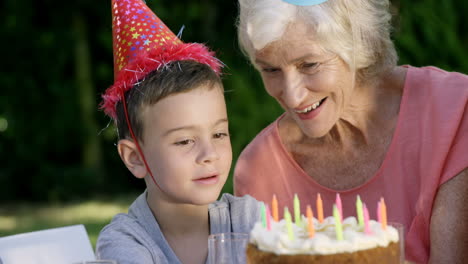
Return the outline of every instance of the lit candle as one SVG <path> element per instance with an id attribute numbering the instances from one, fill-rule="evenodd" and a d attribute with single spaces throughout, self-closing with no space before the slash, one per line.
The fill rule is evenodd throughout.
<path id="1" fill-rule="evenodd" d="M 342 225 L 340 217 L 339 211 L 336 205 L 334 205 L 333 208 L 333 214 L 335 222 L 335 226 L 336 236 L 337 240 L 343 240 L 343 232 Z"/>
<path id="2" fill-rule="evenodd" d="M 287 207 L 285 207 L 284 214 L 284 218 L 286 222 L 286 226 L 288 234 L 288 236 L 290 240 L 294 240 L 294 236 L 292 226 L 292 221 L 291 216 L 289 212 Z"/>
<path id="3" fill-rule="evenodd" d="M 336 204 L 338 211 L 340 215 L 340 219 L 342 222 L 343 218 L 343 214 L 342 205 L 341 199 L 339 193 L 337 193 L 336 196 Z"/>
<path id="4" fill-rule="evenodd" d="M 323 205 L 322 201 L 321 196 L 320 194 L 317 195 L 316 208 L 317 206 L 318 221 L 321 223 L 323 223 L 324 218 L 323 217 Z"/>
<path id="5" fill-rule="evenodd" d="M 278 202 L 276 196 L 277 195 L 273 195 L 272 204 L 272 212 L 274 221 L 278 222 L 279 221 L 278 206 Z"/>
<path id="6" fill-rule="evenodd" d="M 261 213 L 262 225 L 265 229 L 266 227 L 266 212 L 265 205 L 262 201 L 261 206 Z"/>
<path id="7" fill-rule="evenodd" d="M 364 205 L 364 228 L 365 234 L 371 234 L 371 232 L 369 224 L 369 213 L 367 208 L 365 204 Z"/>
<path id="8" fill-rule="evenodd" d="M 364 227 L 364 220 L 363 209 L 362 202 L 359 195 L 357 197 L 356 206 L 358 221 L 360 227 Z"/>
<path id="9" fill-rule="evenodd" d="M 271 229 L 271 215 L 270 210 L 268 204 L 266 207 L 266 222 L 267 230 L 270 231 Z"/>
<path id="10" fill-rule="evenodd" d="M 311 208 L 310 205 L 308 205 L 306 211 L 308 223 L 308 228 L 309 238 L 312 238 L 314 235 L 315 231 L 313 223 L 313 213 Z"/>
<path id="11" fill-rule="evenodd" d="M 381 224 L 383 229 L 386 230 L 387 228 L 387 213 L 386 206 L 383 196 L 381 199 L 380 205 L 381 203 L 381 220 L 382 220 Z"/>
<path id="12" fill-rule="evenodd" d="M 294 212 L 295 224 L 299 226 L 301 225 L 300 210 L 300 202 L 298 197 L 296 193 L 294 196 L 293 204 L 294 202 Z"/>

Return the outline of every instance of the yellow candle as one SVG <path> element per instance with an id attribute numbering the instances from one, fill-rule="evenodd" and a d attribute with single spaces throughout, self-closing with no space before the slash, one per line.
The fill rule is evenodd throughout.
<path id="1" fill-rule="evenodd" d="M 278 202 L 276 196 L 277 195 L 273 195 L 272 204 L 272 212 L 274 221 L 277 222 L 279 221 L 278 208 Z"/>
<path id="2" fill-rule="evenodd" d="M 316 204 L 318 217 L 318 221 L 321 223 L 323 223 L 323 205 L 322 200 L 320 194 L 318 194 Z"/>
<path id="3" fill-rule="evenodd" d="M 306 215 L 307 213 L 308 224 L 308 228 L 309 238 L 310 238 L 314 237 L 315 231 L 313 223 L 313 213 L 311 208 L 309 204 L 307 207 Z"/>
<path id="4" fill-rule="evenodd" d="M 300 208 L 300 202 L 298 197 L 296 193 L 294 196 L 293 204 L 294 202 L 294 212 L 295 224 L 299 226 L 301 226 Z"/>
<path id="5" fill-rule="evenodd" d="M 360 227 L 364 227 L 364 220 L 363 207 L 362 202 L 359 195 L 357 197 L 356 206 L 358 221 Z"/>
<path id="6" fill-rule="evenodd" d="M 335 226 L 336 236 L 337 240 L 343 240 L 343 232 L 342 225 L 340 217 L 340 214 L 338 209 L 336 205 L 334 205 L 333 208 L 333 214 L 335 222 Z"/>

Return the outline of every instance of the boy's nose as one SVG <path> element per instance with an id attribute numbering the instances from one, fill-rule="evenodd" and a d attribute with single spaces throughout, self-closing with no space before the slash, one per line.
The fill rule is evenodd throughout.
<path id="1" fill-rule="evenodd" d="M 197 163 L 201 164 L 205 163 L 209 163 L 219 159 L 219 155 L 214 144 L 212 142 L 208 142 L 206 143 L 205 143 L 200 151 L 199 155 L 197 159 Z"/>

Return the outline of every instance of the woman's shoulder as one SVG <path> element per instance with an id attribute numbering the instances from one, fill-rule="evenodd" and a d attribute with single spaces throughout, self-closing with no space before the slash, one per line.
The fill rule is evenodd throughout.
<path id="1" fill-rule="evenodd" d="M 446 94 L 456 92 L 467 95 L 468 93 L 468 75 L 462 73 L 456 72 L 452 72 L 441 69 L 437 67 L 432 66 L 420 67 L 413 67 L 409 66 L 408 69 L 409 74 L 407 76 L 407 85 L 415 87 L 425 88 L 427 93 L 427 91 L 444 93 Z"/>
<path id="2" fill-rule="evenodd" d="M 408 153 L 412 153 L 428 164 L 444 164 L 445 169 L 453 176 L 453 171 L 458 172 L 465 167 L 468 161 L 466 154 L 466 146 L 468 146 L 468 138 L 465 136 L 468 130 L 468 76 L 457 72 L 450 72 L 434 67 L 409 67 L 407 77 L 404 94 L 400 108 L 399 124 L 397 130 L 400 146 L 407 151 L 411 148 Z M 416 148 L 415 144 L 420 144 Z"/>
<path id="3" fill-rule="evenodd" d="M 453 120 L 454 115 L 465 116 L 465 109 L 468 103 L 468 75 L 456 72 L 449 72 L 432 66 L 418 68 L 416 67 L 409 67 L 406 79 L 401 109 L 404 115 L 417 115 L 420 117 L 426 115 L 430 116 L 429 122 L 438 121 L 437 117 L 445 118 L 449 117 Z M 434 115 L 437 111 L 438 115 Z"/>

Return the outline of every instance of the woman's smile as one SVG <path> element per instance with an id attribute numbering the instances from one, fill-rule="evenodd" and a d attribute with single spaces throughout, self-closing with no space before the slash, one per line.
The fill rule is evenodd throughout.
<path id="1" fill-rule="evenodd" d="M 301 120 L 305 120 L 312 119 L 318 115 L 321 111 L 323 107 L 323 106 L 326 102 L 327 97 L 326 97 L 322 99 L 308 106 L 309 107 L 302 108 L 302 110 L 295 109 L 293 110 L 298 116 Z"/>

